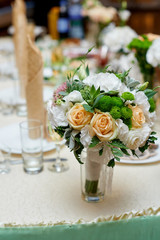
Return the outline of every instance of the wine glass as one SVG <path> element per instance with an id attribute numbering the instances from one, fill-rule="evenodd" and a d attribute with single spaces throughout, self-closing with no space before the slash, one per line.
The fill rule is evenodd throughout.
<path id="1" fill-rule="evenodd" d="M 68 160 L 65 158 L 60 158 L 60 153 L 61 145 L 62 145 L 64 141 L 64 137 L 63 139 L 49 124 L 48 129 L 48 131 L 49 135 L 52 140 L 53 141 L 54 141 L 56 148 L 57 156 L 55 161 L 50 165 L 49 165 L 48 169 L 53 172 L 57 172 L 58 173 L 66 171 L 70 168 L 69 167 L 66 161 Z"/>

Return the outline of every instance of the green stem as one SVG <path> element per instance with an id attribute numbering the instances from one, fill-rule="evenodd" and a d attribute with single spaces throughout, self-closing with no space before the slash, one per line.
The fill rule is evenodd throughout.
<path id="1" fill-rule="evenodd" d="M 86 179 L 85 186 L 85 190 L 87 194 L 96 194 L 97 192 L 98 184 L 98 180 L 94 181 L 91 181 Z"/>

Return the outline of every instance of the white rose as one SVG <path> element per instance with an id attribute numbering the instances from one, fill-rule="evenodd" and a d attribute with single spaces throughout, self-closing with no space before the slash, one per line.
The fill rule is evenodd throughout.
<path id="1" fill-rule="evenodd" d="M 152 130 L 151 129 L 148 125 L 148 124 L 145 123 L 142 128 L 130 130 L 130 132 L 128 128 L 120 119 L 116 121 L 116 123 L 118 126 L 119 131 L 118 134 L 118 138 L 130 149 L 134 150 L 138 148 L 139 147 L 144 145 L 146 141 L 149 137 Z"/>
<path id="2" fill-rule="evenodd" d="M 130 149 L 134 150 L 144 145 L 149 137 L 152 130 L 151 129 L 148 125 L 149 124 L 144 124 L 142 128 L 138 129 L 130 130 L 127 137 L 126 142 L 126 146 Z"/>
<path id="3" fill-rule="evenodd" d="M 84 101 L 80 92 L 75 90 L 74 91 L 70 93 L 66 96 L 63 98 L 67 104 L 70 102 L 80 103 Z"/>
<path id="4" fill-rule="evenodd" d="M 129 129 L 127 125 L 123 123 L 124 122 L 120 119 L 119 119 L 115 121 L 117 126 L 118 126 L 118 136 L 117 136 L 124 144 L 125 142 L 125 140 L 129 132 Z"/>
<path id="5" fill-rule="evenodd" d="M 52 100 L 50 100 L 47 105 L 48 117 L 49 120 L 51 124 L 52 128 L 54 128 L 60 126 L 67 126 L 68 124 L 67 118 L 66 115 L 67 107 L 65 103 L 60 104 L 62 105 L 53 106 L 52 104 Z"/>
<path id="6" fill-rule="evenodd" d="M 91 138 L 89 131 L 90 127 L 91 126 L 87 125 L 81 129 L 80 140 L 80 141 L 83 145 L 86 149 L 89 145 L 90 145 L 92 137 Z"/>
<path id="7" fill-rule="evenodd" d="M 87 85 L 91 87 L 93 84 L 97 90 L 100 86 L 100 90 L 104 90 L 105 92 L 112 91 L 117 91 L 115 90 L 121 91 L 124 87 L 125 86 L 121 81 L 120 79 L 116 77 L 113 73 L 97 73 L 99 74 L 94 74 L 90 76 L 89 76 L 82 81 Z"/>
<path id="8" fill-rule="evenodd" d="M 146 57 L 147 62 L 153 66 L 154 67 L 158 67 L 156 66 L 160 65 L 160 38 L 156 38 L 158 39 L 155 39 L 150 47 L 147 52 Z"/>

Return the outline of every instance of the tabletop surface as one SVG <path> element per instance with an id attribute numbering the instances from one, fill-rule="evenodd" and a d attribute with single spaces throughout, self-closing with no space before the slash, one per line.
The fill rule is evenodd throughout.
<path id="1" fill-rule="evenodd" d="M 73 223 L 84 222 L 91 222 L 98 221 L 98 219 L 116 219 L 122 216 L 122 218 L 127 216 L 129 217 L 135 214 L 155 214 L 159 213 L 160 201 L 160 189 L 159 185 L 160 181 L 160 162 L 142 165 L 131 165 L 117 163 L 114 170 L 112 193 L 113 194 L 105 196 L 104 202 L 100 203 L 86 203 L 81 199 L 80 176 L 80 166 L 72 153 L 64 146 L 61 151 L 61 157 L 66 157 L 68 160 L 69 170 L 63 173 L 53 173 L 48 170 L 48 163 L 44 163 L 44 170 L 40 173 L 36 175 L 29 175 L 24 172 L 22 164 L 16 165 L 11 165 L 11 173 L 4 175 L 0 175 L 0 226 L 7 225 L 38 225 L 42 224 L 46 225 L 53 224 Z M 18 117 L 15 113 L 5 117 L 0 111 L 0 128 L 14 123 L 18 123 L 24 120 L 26 118 Z M 5 81 L 0 81 L 0 90 L 13 85 L 13 82 L 7 80 Z M 55 151 L 51 151 L 44 154 L 44 158 L 56 157 Z M 12 156 L 15 158 L 22 156 Z"/>

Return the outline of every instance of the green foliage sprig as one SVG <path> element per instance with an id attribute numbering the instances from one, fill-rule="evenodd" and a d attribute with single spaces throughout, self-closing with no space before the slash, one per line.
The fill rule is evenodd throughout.
<path id="1" fill-rule="evenodd" d="M 144 35 L 142 35 L 142 39 L 137 38 L 133 39 L 129 45 L 128 44 L 128 48 L 135 51 L 135 56 L 138 62 L 140 69 L 140 70 L 144 77 L 144 80 L 149 82 L 150 83 L 150 87 L 152 87 L 152 85 L 151 80 L 153 76 L 155 71 L 154 67 L 147 62 L 146 57 L 147 52 L 149 48 L 152 44 L 152 41 L 148 41 L 150 40 Z"/>

